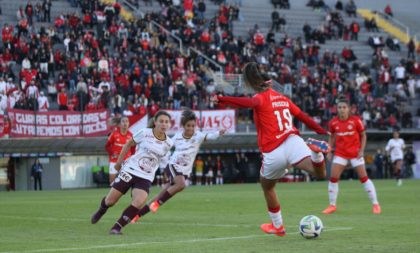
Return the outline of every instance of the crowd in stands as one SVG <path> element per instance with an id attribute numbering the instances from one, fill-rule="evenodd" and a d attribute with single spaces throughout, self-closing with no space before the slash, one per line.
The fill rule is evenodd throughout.
<path id="1" fill-rule="evenodd" d="M 247 38 L 233 36 L 234 21 L 241 19 L 240 2 L 212 1 L 220 6 L 212 19 L 205 19 L 206 5 L 205 1 L 158 1 L 161 7 L 159 12 L 146 14 L 143 18 L 129 23 L 119 17 L 121 4 L 105 5 L 97 0 L 74 0 L 70 3 L 81 8 L 54 18 L 53 22 L 45 26 L 36 23 L 43 21 L 48 22 L 50 17 L 46 14 L 51 8 L 51 1 L 46 0 L 39 4 L 41 11 L 32 11 L 37 18 L 31 17 L 29 4 L 18 11 L 19 22 L 15 25 L 5 24 L 2 29 L 2 39 L 3 45 L 0 60 L 0 111 L 5 112 L 9 108 L 48 111 L 53 104 L 60 110 L 75 110 L 80 111 L 107 108 L 117 115 L 149 114 L 153 116 L 160 108 L 179 109 L 184 106 L 194 109 L 215 109 L 209 98 L 216 93 L 223 93 L 212 77 L 214 66 L 205 63 L 205 58 L 197 54 L 186 55 L 180 52 L 164 29 L 179 37 L 186 47 L 193 46 L 222 66 L 225 74 L 240 74 L 243 63 L 256 60 L 279 83 L 292 89 L 293 101 L 323 125 L 336 113 L 335 96 L 342 92 L 351 100 L 352 112 L 360 115 L 368 127 L 386 129 L 390 126 L 415 127 L 411 113 L 403 109 L 416 95 L 416 87 L 420 86 L 420 64 L 415 59 L 415 43 L 411 54 L 397 66 L 390 66 L 385 47 L 389 43 L 381 41 L 378 45 L 372 37 L 372 64 L 358 62 L 357 57 L 349 46 L 341 52 L 320 51 L 325 40 L 357 40 L 361 28 L 357 21 L 346 25 L 341 15 L 344 11 L 350 16 L 356 16 L 355 2 L 351 1 L 345 4 L 338 1 L 333 11 L 322 1 L 311 0 L 309 5 L 317 9 L 327 10 L 325 23 L 315 29 L 308 24 L 303 27 L 302 38 L 293 38 L 285 34 L 279 42 L 274 35 L 287 22 L 286 18 L 273 12 L 272 17 L 276 22 L 268 34 L 263 34 L 257 25 L 251 28 Z M 274 6 L 287 9 L 291 6 L 287 0 L 273 1 Z M 240 111 L 240 120 L 252 121 L 249 111 Z M 377 30 L 375 19 L 365 22 L 366 29 Z M 399 47 L 398 42 L 392 40 L 395 49 Z M 153 19 L 161 28 L 151 25 Z"/>

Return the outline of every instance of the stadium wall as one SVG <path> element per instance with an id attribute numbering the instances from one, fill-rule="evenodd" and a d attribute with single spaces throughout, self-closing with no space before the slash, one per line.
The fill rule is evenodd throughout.
<path id="1" fill-rule="evenodd" d="M 15 190 L 33 190 L 33 182 L 30 177 L 31 171 L 31 167 L 36 157 L 40 157 L 44 167 L 43 178 L 43 190 L 54 190 L 74 188 L 86 188 L 98 186 L 94 183 L 91 170 L 92 166 L 104 166 L 108 165 L 108 159 L 104 149 L 106 137 L 98 137 L 96 138 L 50 138 L 38 139 L 34 138 L 28 139 L 0 139 L 0 156 L 3 159 L 11 159 L 15 170 L 14 176 L 15 186 Z M 211 154 L 223 154 L 226 160 L 230 164 L 234 153 L 241 152 L 252 154 L 247 175 L 258 176 L 254 171 L 258 171 L 258 151 L 255 133 L 241 134 L 228 135 L 216 141 L 206 142 L 202 147 L 199 153 L 205 156 Z M 378 148 L 384 148 L 388 139 L 392 137 L 390 132 L 368 132 L 368 142 L 365 154 L 372 157 Z M 401 137 L 405 139 L 407 144 L 411 144 L 415 141 L 420 139 L 420 133 L 416 132 L 402 132 Z M 315 135 L 303 133 L 304 138 L 311 137 L 315 137 Z M 3 184 L 0 189 L 1 190 L 7 189 Z M 419 162 L 420 157 L 416 157 Z M 368 166 L 373 167 L 368 162 Z M 7 174 L 4 170 L 3 175 Z"/>

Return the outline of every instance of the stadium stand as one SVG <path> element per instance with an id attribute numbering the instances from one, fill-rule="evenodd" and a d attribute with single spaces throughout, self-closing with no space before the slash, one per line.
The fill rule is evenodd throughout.
<path id="1" fill-rule="evenodd" d="M 51 22 L 45 22 L 42 8 L 47 4 L 33 1 L 33 26 L 29 26 L 28 14 L 20 15 L 18 9 L 27 10 L 27 1 L 15 1 L 5 0 L 3 4 L 4 20 L 2 33 L 3 45 L 2 59 L 4 64 L 2 70 L 7 103 L 2 103 L 2 112 L 11 107 L 31 110 L 46 109 L 44 100 L 39 99 L 42 90 L 49 98 L 49 109 L 74 110 L 80 111 L 107 108 L 115 114 L 129 115 L 147 111 L 152 114 L 159 108 L 179 109 L 182 105 L 195 109 L 213 109 L 208 97 L 217 92 L 226 92 L 219 81 L 228 82 L 237 77 L 244 62 L 254 60 L 260 62 L 279 84 L 292 91 L 293 100 L 321 123 L 325 123 L 335 112 L 334 97 L 337 93 L 345 93 L 350 99 L 353 106 L 353 112 L 361 115 L 369 128 L 388 129 L 392 127 L 417 128 L 419 99 L 415 97 L 420 68 L 416 59 L 406 59 L 407 47 L 401 43 L 401 51 L 388 50 L 382 41 L 389 35 L 382 31 L 365 30 L 365 20 L 359 15 L 348 17 L 345 11 L 335 10 L 334 6 L 313 7 L 314 0 L 311 6 L 292 3 L 289 9 L 279 9 L 284 25 L 278 32 L 269 32 L 272 25 L 271 16 L 266 13 L 274 9 L 270 2 L 262 2 L 257 10 L 249 1 L 228 2 L 224 4 L 218 1 L 204 1 L 205 11 L 200 15 L 198 6 L 167 6 L 163 8 L 158 2 L 131 1 L 108 5 L 98 1 L 53 1 L 51 7 Z M 139 14 L 139 10 L 147 15 L 134 22 L 127 22 L 118 17 L 122 7 L 133 5 L 139 8 L 134 10 L 134 15 Z M 223 79 L 217 79 L 215 73 L 220 70 L 213 65 L 205 64 L 208 58 L 223 68 Z M 240 123 L 253 121 L 248 111 L 240 111 Z M 163 27 L 179 38 L 183 44 L 179 49 L 173 36 L 163 32 Z M 184 48 L 197 51 L 202 54 L 185 54 Z M 184 12 L 183 7 L 192 9 L 194 13 Z M 161 26 L 161 30 L 154 29 L 153 22 Z M 379 44 L 367 44 L 379 40 Z M 356 35 L 351 29 L 359 30 Z M 158 1 L 167 4 L 172 1 Z"/>

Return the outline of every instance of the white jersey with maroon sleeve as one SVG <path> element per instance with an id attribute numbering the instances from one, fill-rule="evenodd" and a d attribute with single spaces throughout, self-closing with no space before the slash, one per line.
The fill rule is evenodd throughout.
<path id="1" fill-rule="evenodd" d="M 142 129 L 133 135 L 133 140 L 137 145 L 136 149 L 136 153 L 128 158 L 124 164 L 122 170 L 129 173 L 134 175 L 148 180 L 153 182 L 156 171 L 158 169 L 162 159 L 164 159 L 172 147 L 173 143 L 171 139 L 167 137 L 163 140 L 156 138 L 154 134 L 152 129 L 146 128 Z"/>
<path id="2" fill-rule="evenodd" d="M 206 138 L 207 134 L 197 131 L 193 135 L 193 136 L 189 138 L 185 138 L 182 132 L 176 133 L 172 139 L 175 147 L 175 150 L 170 159 L 169 164 L 173 166 L 176 171 L 180 172 L 184 175 L 190 175 L 192 171 L 193 163 L 201 145 Z"/>

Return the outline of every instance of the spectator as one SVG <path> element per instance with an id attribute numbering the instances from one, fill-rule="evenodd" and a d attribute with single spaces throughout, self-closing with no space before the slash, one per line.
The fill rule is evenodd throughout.
<path id="1" fill-rule="evenodd" d="M 391 6 L 388 4 L 387 4 L 384 10 L 385 14 L 386 14 L 391 17 L 393 17 L 393 12 Z"/>
<path id="2" fill-rule="evenodd" d="M 404 170 L 405 170 L 403 174 L 407 176 L 405 177 L 410 177 L 414 175 L 415 175 L 416 167 L 416 156 L 413 151 L 411 147 L 408 147 L 406 150 L 404 157 Z"/>
<path id="3" fill-rule="evenodd" d="M 240 152 L 242 153 L 236 153 L 235 168 L 238 172 L 238 182 L 241 183 L 245 183 L 247 175 L 248 165 L 248 158 L 245 154 L 245 153 Z"/>
<path id="4" fill-rule="evenodd" d="M 43 167 L 38 158 L 37 158 L 31 168 L 31 180 L 34 181 L 34 190 L 37 191 L 39 185 L 39 190 L 42 191 L 42 179 Z"/>
<path id="5" fill-rule="evenodd" d="M 11 122 L 10 118 L 6 115 L 4 115 L 3 120 L 3 131 L 0 135 L 1 137 L 6 139 L 10 137 L 9 136 L 11 129 Z"/>
<path id="6" fill-rule="evenodd" d="M 46 22 L 50 23 L 51 21 L 51 7 L 52 5 L 51 0 L 44 0 L 42 6 L 43 12 L 44 10 L 43 21 Z"/>
<path id="7" fill-rule="evenodd" d="M 398 65 L 394 70 L 395 74 L 396 82 L 400 83 L 404 82 L 406 73 L 406 70 L 404 66 L 401 65 L 403 64 L 398 64 Z"/>
<path id="8" fill-rule="evenodd" d="M 345 6 L 345 11 L 348 15 L 350 17 L 356 17 L 357 6 L 356 5 L 353 0 L 349 0 L 348 4 L 347 2 Z"/>
<path id="9" fill-rule="evenodd" d="M 376 178 L 383 178 L 384 173 L 385 158 L 383 154 L 381 149 L 377 149 L 377 152 L 374 158 L 374 162 L 376 171 Z"/>
<path id="10" fill-rule="evenodd" d="M 24 11 L 22 6 L 19 6 L 19 8 L 16 14 L 17 20 L 20 21 L 25 18 L 25 14 L 26 15 Z M 7 24 L 6 25 L 7 27 Z"/>
<path id="11" fill-rule="evenodd" d="M 48 111 L 49 107 L 49 105 L 48 98 L 45 96 L 43 90 L 42 92 L 41 90 L 40 95 L 38 98 L 38 107 L 40 112 L 43 112 Z"/>
<path id="12" fill-rule="evenodd" d="M 224 185 L 223 176 L 225 168 L 225 166 L 222 160 L 221 159 L 220 155 L 217 155 L 216 160 L 216 172 L 217 170 L 216 179 L 216 184 Z"/>
<path id="13" fill-rule="evenodd" d="M 335 9 L 339 11 L 342 11 L 343 9 L 343 4 L 341 0 L 337 0 L 335 5 Z"/>
<path id="14" fill-rule="evenodd" d="M 271 15 L 272 23 L 271 30 L 279 31 L 278 30 L 280 29 L 280 25 L 279 21 L 280 19 L 280 15 L 278 11 L 276 10 L 274 10 Z"/>
<path id="15" fill-rule="evenodd" d="M 200 20 L 204 20 L 204 14 L 206 11 L 206 5 L 204 1 L 203 0 L 199 0 L 198 5 L 198 17 Z"/>
<path id="16" fill-rule="evenodd" d="M 375 17 L 370 18 L 372 19 L 365 19 L 365 27 L 367 31 L 372 32 L 379 32 L 379 29 L 378 29 Z"/>
<path id="17" fill-rule="evenodd" d="M 351 36 L 351 40 L 356 40 L 357 42 L 358 38 L 358 33 L 360 32 L 360 28 L 359 24 L 355 21 L 353 21 L 350 26 Z"/>
<path id="18" fill-rule="evenodd" d="M 349 47 L 344 47 L 342 51 L 342 56 L 345 60 L 349 62 L 357 60 L 357 58 L 354 53 L 352 49 Z"/>
<path id="19" fill-rule="evenodd" d="M 59 110 L 68 110 L 68 97 L 65 91 L 67 90 L 64 88 L 63 87 L 60 91 L 60 92 L 57 97 L 57 102 L 59 106 Z"/>
<path id="20" fill-rule="evenodd" d="M 412 37 L 407 45 L 408 51 L 408 52 L 407 58 L 411 59 L 409 58 L 415 59 L 415 50 L 416 48 L 414 40 L 413 41 Z"/>
<path id="21" fill-rule="evenodd" d="M 32 26 L 33 22 L 33 18 L 34 10 L 33 6 L 30 1 L 28 1 L 26 6 L 25 9 L 25 13 L 28 20 L 29 26 Z"/>
<path id="22" fill-rule="evenodd" d="M 273 5 L 276 10 L 278 6 L 280 9 L 281 0 L 271 0 L 271 2 Z"/>
<path id="23" fill-rule="evenodd" d="M 386 44 L 390 50 L 395 51 L 401 51 L 400 45 L 399 44 L 399 40 L 395 38 L 389 37 L 386 40 Z"/>

